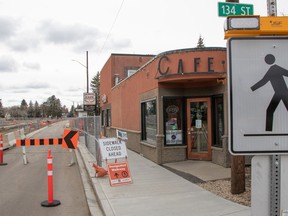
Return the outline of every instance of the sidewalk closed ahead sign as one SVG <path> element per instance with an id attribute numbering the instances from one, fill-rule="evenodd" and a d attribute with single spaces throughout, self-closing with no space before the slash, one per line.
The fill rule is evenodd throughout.
<path id="1" fill-rule="evenodd" d="M 103 139 L 99 139 L 100 148 L 102 157 L 102 159 L 107 161 L 107 166 L 109 177 L 111 187 L 112 186 L 120 185 L 125 184 L 131 184 L 132 182 L 132 178 L 129 169 L 127 159 L 127 151 L 125 142 L 116 138 L 107 138 Z M 116 159 L 120 159 L 121 158 L 126 158 L 126 161 L 122 162 L 108 163 L 108 160 Z"/>
<path id="2" fill-rule="evenodd" d="M 99 139 L 99 142 L 101 151 L 102 159 L 105 160 L 116 159 L 123 158 L 127 157 L 127 151 L 125 142 L 117 139 L 118 138 L 106 138 L 104 139 Z"/>

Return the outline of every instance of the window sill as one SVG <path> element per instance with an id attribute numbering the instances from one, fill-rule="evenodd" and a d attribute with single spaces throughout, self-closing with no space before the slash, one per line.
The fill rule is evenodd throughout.
<path id="1" fill-rule="evenodd" d="M 140 141 L 141 146 L 142 145 L 156 149 L 156 144 L 154 144 L 148 143 L 144 141 Z"/>
<path id="2" fill-rule="evenodd" d="M 221 151 L 223 151 L 223 147 L 217 146 L 212 146 L 211 149 Z"/>
<path id="3" fill-rule="evenodd" d="M 176 149 L 183 148 L 187 148 L 187 145 L 180 144 L 182 145 L 170 145 L 172 146 L 166 145 L 165 144 L 164 149 L 169 149 L 176 148 L 174 149 L 178 148 Z"/>

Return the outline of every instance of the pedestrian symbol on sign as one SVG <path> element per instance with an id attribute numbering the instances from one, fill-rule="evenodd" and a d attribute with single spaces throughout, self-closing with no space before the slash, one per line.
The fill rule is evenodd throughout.
<path id="1" fill-rule="evenodd" d="M 280 102 L 282 100 L 288 112 L 288 89 L 283 76 L 284 76 L 288 77 L 288 70 L 281 67 L 276 64 L 274 64 L 275 62 L 275 56 L 271 54 L 267 54 L 265 57 L 265 61 L 268 65 L 272 65 L 264 76 L 264 77 L 251 87 L 251 90 L 254 91 L 263 86 L 270 81 L 271 84 L 274 90 L 274 94 L 271 100 L 269 105 L 266 110 L 266 131 L 272 131 L 273 127 L 273 117 L 274 113 Z"/>

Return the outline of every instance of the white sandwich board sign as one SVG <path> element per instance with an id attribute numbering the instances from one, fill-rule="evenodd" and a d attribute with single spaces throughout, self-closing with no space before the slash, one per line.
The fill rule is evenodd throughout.
<path id="1" fill-rule="evenodd" d="M 116 159 L 123 158 L 127 157 L 127 153 L 126 144 L 125 142 L 116 138 L 105 138 L 103 139 L 99 139 L 99 144 L 101 152 L 102 159 L 105 160 Z"/>
<path id="2" fill-rule="evenodd" d="M 229 122 L 229 149 L 231 153 L 236 155 L 255 154 L 284 154 L 288 153 L 288 60 L 288 37 L 233 37 L 229 39 L 227 43 L 228 51 L 228 84 Z"/>

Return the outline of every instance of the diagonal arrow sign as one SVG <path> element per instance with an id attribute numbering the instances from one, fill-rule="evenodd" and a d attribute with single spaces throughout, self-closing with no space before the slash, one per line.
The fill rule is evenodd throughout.
<path id="1" fill-rule="evenodd" d="M 78 131 L 68 130 L 64 130 L 64 134 L 62 146 L 64 148 L 75 149 L 77 148 L 78 136 Z"/>

